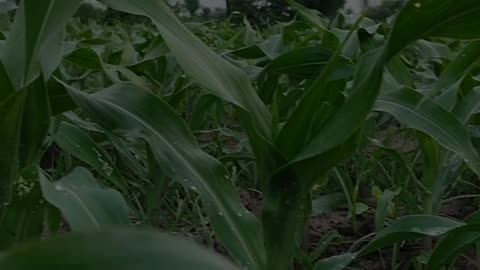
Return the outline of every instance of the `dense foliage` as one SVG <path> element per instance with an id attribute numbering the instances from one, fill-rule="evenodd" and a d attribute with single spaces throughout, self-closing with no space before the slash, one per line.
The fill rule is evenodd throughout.
<path id="1" fill-rule="evenodd" d="M 478 151 L 480 100 L 480 19 L 480 6 L 477 0 L 409 0 L 395 16 L 381 22 L 365 17 L 340 13 L 330 19 L 292 0 L 287 4 L 298 18 L 261 28 L 245 20 L 241 26 L 230 21 L 181 23 L 163 0 L 104 0 L 110 10 L 131 15 L 90 19 L 78 15 L 82 0 L 21 0 L 18 7 L 12 2 L 0 3 L 0 125 L 0 269 L 99 269 L 241 269 L 263 270 L 312 269 L 316 270 L 343 269 L 353 264 L 358 269 L 465 269 L 479 260 L 480 222 L 478 209 L 480 162 Z M 192 12 L 199 9 L 195 1 L 186 1 Z"/>

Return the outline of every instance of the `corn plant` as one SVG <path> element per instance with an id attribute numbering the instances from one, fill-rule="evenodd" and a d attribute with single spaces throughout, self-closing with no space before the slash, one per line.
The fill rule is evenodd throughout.
<path id="1" fill-rule="evenodd" d="M 375 220 L 377 231 L 369 243 L 348 253 L 316 261 L 310 265 L 310 269 L 342 269 L 356 259 L 380 249 L 406 241 L 446 235 L 432 251 L 425 269 L 439 269 L 451 263 L 465 246 L 477 243 L 480 233 L 475 218 L 464 223 L 436 215 L 448 183 L 466 166 L 480 176 L 480 161 L 466 126 L 478 110 L 478 88 L 463 86 L 467 74 L 474 71 L 479 57 L 480 6 L 476 0 L 412 0 L 397 14 L 390 29 L 361 16 L 343 32 L 330 26 L 319 14 L 294 2 L 290 2 L 308 25 L 308 34 L 290 51 L 281 50 L 281 33 L 259 43 L 256 31 L 248 23 L 245 29 L 245 47 L 218 53 L 208 46 L 174 15 L 163 0 L 104 0 L 111 9 L 148 18 L 156 28 L 145 26 L 140 37 L 108 30 L 100 34 L 119 37 L 123 49 L 103 59 L 94 46 L 106 42 L 100 39 L 81 39 L 76 45 L 65 41 L 75 36 L 65 30 L 81 0 L 23 0 L 16 11 L 13 24 L 1 49 L 0 82 L 0 120 L 2 124 L 0 197 L 2 201 L 0 225 L 16 233 L 2 235 L 3 244 L 0 265 L 6 269 L 64 269 L 237 269 L 293 269 L 299 252 L 304 249 L 305 234 L 311 212 L 314 187 L 325 184 L 331 172 L 341 177 L 341 162 L 357 154 L 365 135 L 366 123 L 373 111 L 386 113 L 417 131 L 424 160 L 422 179 L 428 194 L 422 214 L 401 217 L 387 226 L 385 211 L 399 191 L 392 190 L 381 193 Z M 201 102 L 232 106 L 247 138 L 250 157 L 255 163 L 255 181 L 263 196 L 262 214 L 258 218 L 244 206 L 224 163 L 200 147 L 185 116 L 179 113 L 177 91 L 186 96 L 191 89 L 205 93 Z M 156 192 L 143 191 L 154 199 L 166 178 L 198 195 L 216 239 L 225 247 L 234 262 L 229 261 L 187 241 L 150 230 L 133 228 L 131 215 L 149 215 L 137 203 L 137 191 L 154 185 Z M 412 44 L 427 38 L 461 40 L 466 46 L 445 68 L 436 82 L 425 91 L 415 88 L 400 54 Z M 146 181 L 129 183 L 106 151 L 99 146 L 89 132 L 100 134 L 110 142 L 135 176 Z M 74 234 L 25 245 L 21 242 L 40 238 L 45 228 L 54 232 L 64 217 Z M 44 170 L 41 162 L 50 162 L 55 154 L 53 144 L 69 155 L 55 172 Z M 342 185 L 349 203 L 351 215 L 355 216 L 356 187 L 344 181 Z M 142 60 L 137 59 L 136 39 L 155 39 Z M 178 65 L 186 76 L 148 65 L 158 58 L 171 66 Z M 85 79 L 94 71 L 99 80 L 88 87 Z M 76 71 L 69 63 L 89 71 L 77 77 L 70 75 Z M 83 165 L 70 169 L 71 157 L 81 160 Z M 78 25 L 77 33 L 81 36 L 92 30 Z M 288 79 L 286 92 L 281 82 L 286 75 Z M 460 90 L 463 98 L 452 101 L 448 97 L 459 96 Z M 191 117 L 204 117 L 201 109 Z M 173 94 L 158 93 L 173 88 Z M 235 61 L 241 56 L 249 62 Z M 116 50 L 117 44 L 104 50 Z M 288 31 L 287 25 L 278 32 Z"/>

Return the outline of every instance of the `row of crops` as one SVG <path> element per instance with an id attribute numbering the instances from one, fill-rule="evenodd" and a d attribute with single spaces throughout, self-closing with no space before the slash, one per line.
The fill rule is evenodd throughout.
<path id="1" fill-rule="evenodd" d="M 298 15 L 294 20 L 259 28 L 245 20 L 241 26 L 230 21 L 180 21 L 163 0 L 103 0 L 117 16 L 95 20 L 73 16 L 83 0 L 23 0 L 17 5 L 11 2 L 0 3 L 0 268 L 12 270 L 50 270 L 243 269 L 256 270 L 403 269 L 428 270 L 451 269 L 476 269 L 480 266 L 479 157 L 480 119 L 480 5 L 477 0 L 409 0 L 397 14 L 383 22 L 341 12 L 330 20 L 292 0 L 288 2 Z"/>

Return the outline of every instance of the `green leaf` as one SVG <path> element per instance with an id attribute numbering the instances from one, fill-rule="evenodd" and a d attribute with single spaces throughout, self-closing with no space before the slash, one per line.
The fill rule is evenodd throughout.
<path id="1" fill-rule="evenodd" d="M 318 261 L 316 265 L 314 266 L 314 270 L 341 270 L 343 269 L 351 263 L 355 258 L 357 254 L 355 253 L 346 253 L 348 254 L 343 254 L 338 256 L 334 256 Z"/>
<path id="2" fill-rule="evenodd" d="M 140 1 L 118 0 L 107 0 L 107 4 L 116 9 L 127 12 L 150 17 L 156 25 L 162 36 L 165 42 L 178 62 L 189 76 L 193 78 L 208 91 L 226 101 L 234 104 L 246 112 L 249 116 L 249 120 L 264 138 L 270 138 L 271 117 L 270 113 L 257 95 L 250 83 L 246 74 L 225 60 L 209 48 L 189 31 L 174 15 L 163 1 L 153 0 Z"/>
<path id="3" fill-rule="evenodd" d="M 75 102 L 99 124 L 106 129 L 125 136 L 142 138 L 148 143 L 155 157 L 165 174 L 182 184 L 186 188 L 198 192 L 218 238 L 241 263 L 260 270 L 264 264 L 264 254 L 261 232 L 259 224 L 255 217 L 244 208 L 233 185 L 227 177 L 227 173 L 221 163 L 212 157 L 201 151 L 189 129 L 182 119 L 162 100 L 150 94 L 137 86 L 129 84 L 116 85 L 92 95 L 88 95 L 68 87 L 69 91 Z"/>
<path id="4" fill-rule="evenodd" d="M 233 270 L 237 268 L 225 259 L 191 242 L 165 234 L 151 231 L 139 231 L 122 229 L 112 231 L 86 234 L 70 234 L 64 237 L 30 244 L 14 249 L 0 258 L 0 268 L 4 269 L 27 270 L 58 270 L 62 269 L 79 270 L 141 270 L 164 269 L 189 270 L 193 269 L 204 270 Z"/>
<path id="5" fill-rule="evenodd" d="M 461 39 L 480 39 L 480 33 L 478 29 L 480 25 L 478 18 L 480 15 L 480 7 L 477 0 L 467 0 L 463 1 L 449 0 L 410 0 L 401 11 L 397 17 L 387 45 L 386 52 L 387 58 L 389 58 L 397 53 L 410 43 L 418 39 L 429 37 Z"/>
<path id="6" fill-rule="evenodd" d="M 73 231 L 78 232 L 85 232 L 100 231 L 114 225 L 130 224 L 128 213 L 128 207 L 121 194 L 114 190 L 110 189 L 104 189 L 99 186 L 94 176 L 86 169 L 82 167 L 76 167 L 73 172 L 54 183 L 50 182 L 42 171 L 39 171 L 40 182 L 44 198 L 49 202 L 61 210 Z"/>
<path id="7" fill-rule="evenodd" d="M 8 75 L 16 89 L 20 89 L 26 86 L 35 80 L 43 73 L 44 78 L 46 81 L 61 62 L 66 23 L 72 16 L 82 0 L 22 0 L 18 10 L 17 10 L 13 27 L 8 37 L 3 51 L 2 60 Z"/>
<path id="8" fill-rule="evenodd" d="M 464 223 L 459 222 L 443 217 L 423 215 L 413 215 L 400 218 L 388 227 L 378 232 L 374 239 L 359 252 L 359 255 L 364 255 L 400 241 L 411 240 L 426 236 L 439 236 L 446 233 L 451 230 L 463 225 Z"/>
<path id="9" fill-rule="evenodd" d="M 459 3 L 453 0 L 426 0 L 422 1 L 410 1 L 398 16 L 393 28 L 390 38 L 385 48 L 379 48 L 363 55 L 357 66 L 357 71 L 352 89 L 344 104 L 328 114 L 328 118 L 308 141 L 302 151 L 296 154 L 291 163 L 313 157 L 332 149 L 343 142 L 360 128 L 375 102 L 380 89 L 384 65 L 401 50 L 407 45 L 416 40 L 425 37 L 439 37 L 469 39 L 480 39 L 480 35 L 477 30 L 480 23 L 477 19 L 480 14 L 480 7 L 476 0 L 463 1 Z M 300 121 L 296 117 L 294 122 L 309 123 L 304 120 Z M 323 99 L 314 99 L 320 105 Z M 288 149 L 287 156 L 291 156 L 292 150 Z M 285 128 L 292 129 L 287 121 Z M 322 86 L 315 91 L 325 91 Z M 293 136 L 284 136 L 292 140 Z M 448 18 L 441 20 L 437 18 Z M 304 143 L 301 139 L 300 143 Z"/>
<path id="10" fill-rule="evenodd" d="M 303 147 L 302 151 L 295 156 L 291 162 L 292 163 L 311 158 L 330 150 L 348 140 L 356 131 L 360 129 L 366 117 L 370 111 L 377 97 L 382 79 L 383 71 L 383 52 L 380 48 L 362 56 L 359 63 L 357 65 L 357 69 L 353 87 L 350 94 L 345 102 L 328 115 L 329 116 L 322 125 L 315 123 L 320 126 L 312 137 Z M 326 91 L 326 89 L 315 89 L 315 91 Z"/>
<path id="11" fill-rule="evenodd" d="M 375 227 L 377 231 L 378 231 L 384 228 L 385 220 L 389 205 L 391 203 L 395 196 L 399 195 L 401 190 L 397 189 L 398 190 L 385 190 L 382 194 L 381 198 L 378 202 L 377 207 L 375 214 Z"/>
<path id="12" fill-rule="evenodd" d="M 433 270 L 442 269 L 442 267 L 450 263 L 467 247 L 473 244 L 478 242 L 480 239 L 480 224 L 473 224 L 471 225 L 466 225 L 451 231 L 437 244 L 432 253 L 429 260 L 427 265 L 426 270 Z"/>
<path id="13" fill-rule="evenodd" d="M 274 60 L 265 68 L 264 73 L 268 73 L 272 72 L 274 73 L 308 77 L 317 76 L 327 64 L 332 55 L 331 51 L 319 46 L 317 47 L 312 47 L 298 48 L 288 52 L 280 56 Z M 339 64 L 332 76 L 332 80 L 349 77 L 352 73 L 352 69 L 345 58 L 340 58 Z"/>
<path id="14" fill-rule="evenodd" d="M 464 126 L 465 125 L 466 125 L 473 115 L 479 113 L 480 111 L 480 87 L 475 87 L 464 97 L 463 101 L 459 104 L 458 105 L 454 112 L 454 113 Z"/>
<path id="15" fill-rule="evenodd" d="M 307 20 L 311 22 L 313 26 L 315 26 L 318 30 L 323 31 L 328 31 L 325 25 L 325 23 L 317 10 L 313 9 L 309 9 L 302 5 L 292 0 L 288 0 L 288 4 L 294 8 Z"/>
<path id="16" fill-rule="evenodd" d="M 66 122 L 60 122 L 56 133 L 54 139 L 59 146 L 63 150 L 91 166 L 99 173 L 107 179 L 111 180 L 118 188 L 125 189 L 127 184 L 122 181 L 121 175 L 119 175 L 109 157 L 105 154 L 103 150 L 99 148 L 94 140 L 84 131 L 76 126 Z"/>
<path id="17" fill-rule="evenodd" d="M 341 193 L 331 193 L 333 194 L 328 194 L 320 196 L 314 200 L 312 202 L 312 209 L 311 216 L 314 216 L 329 212 L 342 205 L 346 205 L 347 203 L 346 197 L 345 194 Z"/>
<path id="18" fill-rule="evenodd" d="M 480 41 L 471 41 L 459 54 L 446 68 L 441 74 L 439 78 L 436 82 L 428 92 L 429 97 L 436 96 L 449 90 L 452 88 L 456 91 L 460 84 L 463 80 L 477 64 L 480 57 Z"/>
<path id="19" fill-rule="evenodd" d="M 469 167 L 480 176 L 480 159 L 471 142 L 469 134 L 464 125 L 454 116 L 443 108 L 414 90 L 409 89 L 405 89 L 400 91 L 395 91 L 381 97 L 377 102 L 374 109 L 380 111 L 386 112 L 392 115 L 397 119 L 402 122 L 429 135 L 446 148 L 462 156 Z"/>

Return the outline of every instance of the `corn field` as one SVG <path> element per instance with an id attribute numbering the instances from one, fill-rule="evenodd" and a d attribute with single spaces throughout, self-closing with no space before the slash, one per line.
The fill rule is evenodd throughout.
<path id="1" fill-rule="evenodd" d="M 0 4 L 0 270 L 88 270 L 219 269 L 278 270 L 405 269 L 423 270 L 480 269 L 480 8 L 479 0 L 409 0 L 392 16 L 383 21 L 367 18 L 367 12 L 357 15 L 340 12 L 331 19 L 292 0 L 288 4 L 296 15 L 294 19 L 259 27 L 245 18 L 242 23 L 232 23 L 232 16 L 220 21 L 179 19 L 164 0 L 102 0 L 116 18 L 86 19 L 76 15 L 83 0 L 23 0 Z"/>

